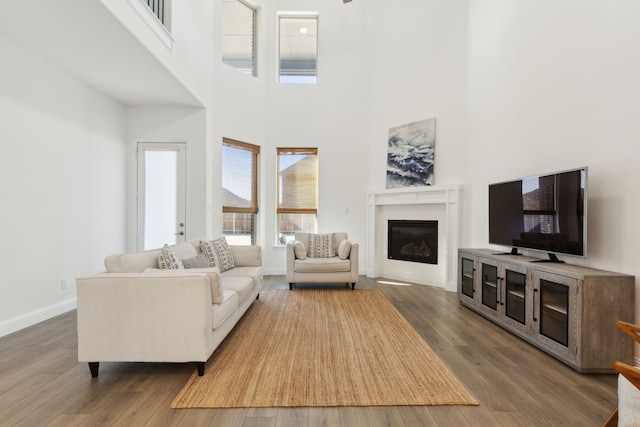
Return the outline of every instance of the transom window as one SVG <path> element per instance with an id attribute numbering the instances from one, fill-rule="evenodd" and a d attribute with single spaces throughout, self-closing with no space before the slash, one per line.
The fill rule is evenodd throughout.
<path id="1" fill-rule="evenodd" d="M 278 78 L 280 83 L 290 83 L 313 84 L 317 83 L 318 23 L 318 15 L 313 13 L 301 14 L 286 13 L 282 12 L 278 16 Z"/>
<path id="2" fill-rule="evenodd" d="M 256 76 L 256 63 L 255 59 L 256 51 L 256 18 L 257 12 L 255 8 L 251 6 L 243 0 L 223 0 L 222 19 L 222 59 L 224 63 L 229 65 L 244 73 Z"/>

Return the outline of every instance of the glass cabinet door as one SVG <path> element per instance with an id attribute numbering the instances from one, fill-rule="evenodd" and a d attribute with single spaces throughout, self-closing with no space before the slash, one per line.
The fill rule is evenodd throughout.
<path id="1" fill-rule="evenodd" d="M 474 298 L 474 287 L 473 283 L 474 277 L 474 259 L 462 258 L 461 257 L 462 263 L 461 291 L 461 292 L 470 298 Z"/>
<path id="2" fill-rule="evenodd" d="M 526 291 L 525 293 L 526 278 L 526 274 L 507 269 L 505 275 L 506 281 L 505 315 L 523 325 L 525 325 Z"/>
<path id="3" fill-rule="evenodd" d="M 498 271 L 497 266 L 484 263 L 482 263 L 481 274 L 482 272 L 482 304 L 494 310 L 497 310 L 498 293 Z"/>
<path id="4" fill-rule="evenodd" d="M 569 322 L 568 318 L 569 308 L 569 287 L 564 285 L 543 279 L 540 279 L 540 334 L 545 336 L 565 346 L 568 346 L 568 342 Z"/>

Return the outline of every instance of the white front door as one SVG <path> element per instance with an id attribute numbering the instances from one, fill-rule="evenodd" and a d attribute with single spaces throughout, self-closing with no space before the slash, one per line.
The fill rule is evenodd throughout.
<path id="1" fill-rule="evenodd" d="M 185 194 L 186 168 L 185 161 L 186 143 L 155 143 L 139 142 L 137 151 L 137 249 L 142 250 L 158 248 L 166 244 L 171 245 L 177 243 L 184 242 L 186 238 L 186 201 Z"/>

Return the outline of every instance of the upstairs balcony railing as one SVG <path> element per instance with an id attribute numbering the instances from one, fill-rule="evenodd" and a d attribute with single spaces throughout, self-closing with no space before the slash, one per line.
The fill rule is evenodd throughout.
<path id="1" fill-rule="evenodd" d="M 169 0 L 142 0 L 145 1 L 151 10 L 154 14 L 160 21 L 165 27 L 167 26 L 165 20 L 165 1 L 167 4 Z"/>

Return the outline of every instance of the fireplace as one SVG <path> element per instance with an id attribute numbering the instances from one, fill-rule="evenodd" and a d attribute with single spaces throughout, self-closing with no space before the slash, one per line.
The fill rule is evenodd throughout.
<path id="1" fill-rule="evenodd" d="M 428 220 L 388 220 L 388 259 L 399 260 L 430 264 L 438 264 L 438 221 Z"/>

